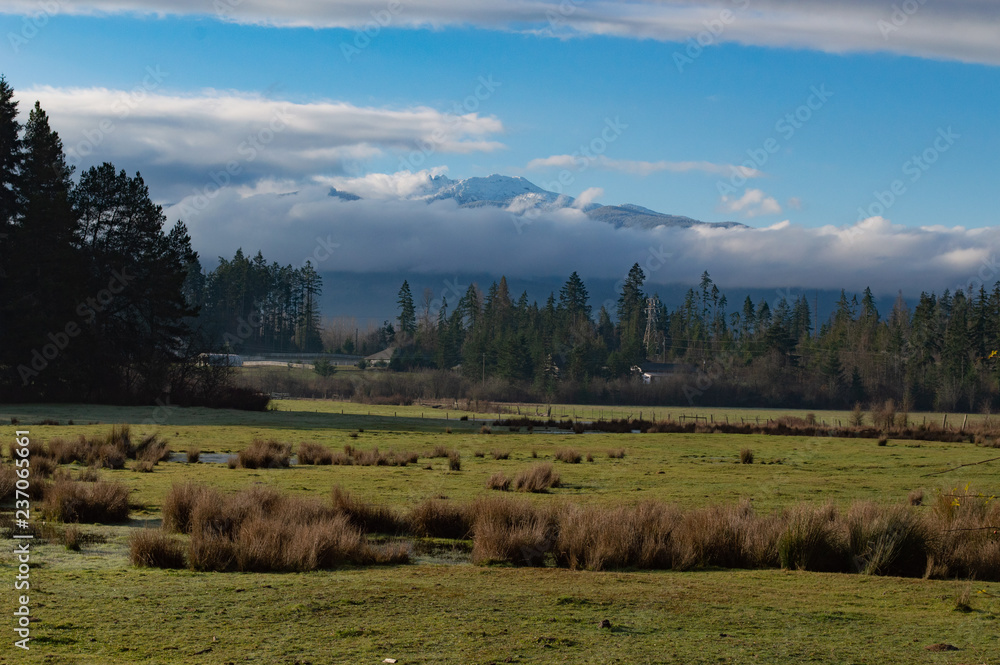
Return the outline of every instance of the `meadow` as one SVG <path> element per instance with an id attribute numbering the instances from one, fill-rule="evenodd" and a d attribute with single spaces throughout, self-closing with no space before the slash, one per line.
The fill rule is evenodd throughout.
<path id="1" fill-rule="evenodd" d="M 856 501 L 908 507 L 916 516 L 927 515 L 956 495 L 984 494 L 986 504 L 998 487 L 994 449 L 965 443 L 731 434 L 621 434 L 492 428 L 486 433 L 470 411 L 415 405 L 401 408 L 326 401 L 279 400 L 276 411 L 248 413 L 202 409 L 16 405 L 0 407 L 4 424 L 15 418 L 36 442 L 105 436 L 113 424 L 130 423 L 134 440 L 155 433 L 175 454 L 146 472 L 125 468 L 98 470 L 99 477 L 126 486 L 131 517 L 123 524 L 41 524 L 33 561 L 35 601 L 31 661 L 55 663 L 376 663 L 391 657 L 402 663 L 502 662 L 547 663 L 742 663 L 746 662 L 939 663 L 995 663 L 1000 655 L 1000 584 L 941 575 L 934 579 L 787 570 L 774 565 L 752 570 L 700 565 L 668 570 L 617 569 L 597 570 L 472 563 L 470 539 L 405 538 L 412 550 L 408 564 L 348 565 L 307 572 L 212 572 L 135 567 L 130 561 L 130 543 L 136 531 L 159 529 L 172 488 L 192 481 L 233 497 L 253 486 L 304 501 L 328 502 L 334 485 L 358 499 L 403 515 L 429 499 L 464 507 L 486 498 L 513 497 L 541 511 L 634 509 L 651 500 L 687 512 L 744 504 L 759 516 L 834 506 L 846 515 Z M 229 458 L 250 449 L 255 439 L 287 442 L 295 453 L 304 442 L 343 456 L 343 451 L 415 453 L 418 461 L 403 466 L 290 464 L 279 468 L 230 468 Z M 538 464 L 551 464 L 561 483 L 545 492 L 496 492 L 486 488 L 494 474 L 512 478 Z M 720 418 L 777 417 L 788 412 L 700 411 L 698 415 Z M 552 417 L 568 415 L 590 407 L 554 406 Z M 0 574 L 14 576 L 14 559 L 7 550 Z M 76 462 L 58 467 L 75 478 L 87 468 Z M 197 447 L 202 458 L 188 464 L 185 452 Z M 4 593 L 4 611 L 13 611 L 14 593 Z M 375 546 L 399 540 L 371 534 Z M 0 662 L 24 662 L 5 649 Z M 938 644 L 954 645 L 959 651 L 928 651 Z M 73 529 L 76 551 L 63 545 Z M 446 455 L 457 452 L 459 471 Z"/>

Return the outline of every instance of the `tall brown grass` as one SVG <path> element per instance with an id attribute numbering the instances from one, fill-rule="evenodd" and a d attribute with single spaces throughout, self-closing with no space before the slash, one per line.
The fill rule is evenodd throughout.
<path id="1" fill-rule="evenodd" d="M 185 567 L 185 557 L 183 545 L 174 538 L 159 530 L 149 529 L 138 529 L 133 531 L 129 538 L 129 557 L 132 564 L 138 567 L 147 567 L 176 569 Z"/>
<path id="2" fill-rule="evenodd" d="M 407 516 L 410 533 L 420 537 L 427 537 L 461 539 L 467 538 L 471 529 L 469 511 L 464 507 L 436 499 L 428 499 L 415 506 Z"/>
<path id="3" fill-rule="evenodd" d="M 555 454 L 555 459 L 564 462 L 574 464 L 580 463 L 582 460 L 582 455 L 575 450 L 567 448 L 558 450 Z"/>
<path id="4" fill-rule="evenodd" d="M 554 472 L 552 464 L 546 463 L 542 463 L 529 468 L 518 473 L 513 482 L 514 488 L 519 491 L 537 493 L 546 492 L 551 488 L 560 486 L 560 477 L 558 473 Z"/>
<path id="5" fill-rule="evenodd" d="M 128 519 L 129 509 L 128 501 L 129 489 L 121 483 L 102 481 L 92 483 L 75 481 L 61 478 L 45 489 L 42 512 L 52 519 L 64 522 L 113 523 L 123 522 Z"/>
<path id="6" fill-rule="evenodd" d="M 344 494 L 334 494 L 334 503 L 326 504 L 318 501 L 284 496 L 270 488 L 255 486 L 232 495 L 223 495 L 211 488 L 190 484 L 173 486 L 164 507 L 164 527 L 190 534 L 186 563 L 195 570 L 257 572 L 282 571 L 301 571 L 330 568 L 346 564 L 406 563 L 409 559 L 409 549 L 400 543 L 378 544 L 369 543 L 362 528 L 353 522 L 363 515 L 365 526 L 371 526 L 377 512 Z"/>
<path id="7" fill-rule="evenodd" d="M 286 468 L 290 465 L 291 445 L 279 442 L 273 439 L 266 440 L 254 439 L 250 445 L 242 450 L 238 451 L 236 458 L 237 466 L 246 469 L 273 468 Z"/>
<path id="8" fill-rule="evenodd" d="M 511 481 L 503 472 L 497 471 L 487 480 L 487 489 L 502 491 L 507 491 L 510 489 Z"/>
<path id="9" fill-rule="evenodd" d="M 554 514 L 545 508 L 536 507 L 524 500 L 514 500 L 503 497 L 478 498 L 471 506 L 473 543 L 472 562 L 481 564 L 502 562 L 517 565 L 542 566 L 554 544 L 556 536 L 556 522 Z"/>
<path id="10" fill-rule="evenodd" d="M 334 455 L 332 451 L 320 444 L 315 443 L 303 442 L 298 446 L 298 463 L 309 465 L 329 465 L 333 464 Z"/>

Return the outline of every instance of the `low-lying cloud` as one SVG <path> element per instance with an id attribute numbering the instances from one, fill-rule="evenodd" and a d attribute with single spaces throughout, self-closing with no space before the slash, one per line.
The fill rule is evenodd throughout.
<path id="1" fill-rule="evenodd" d="M 573 208 L 537 212 L 528 219 L 491 207 L 459 208 L 453 200 L 431 202 L 400 199 L 345 201 L 328 195 L 328 186 L 315 184 L 291 193 L 266 192 L 253 194 L 226 187 L 199 208 L 190 198 L 166 210 L 169 219 L 182 218 L 188 223 L 197 249 L 210 265 L 216 255 L 231 256 L 239 244 L 247 253 L 263 249 L 266 258 L 299 265 L 309 258 L 319 270 L 364 273 L 406 272 L 433 274 L 487 273 L 520 277 L 565 276 L 576 270 L 585 278 L 620 279 L 635 262 L 645 269 L 649 285 L 693 282 L 707 269 L 720 285 L 771 288 L 789 287 L 860 290 L 869 285 L 878 293 L 936 291 L 1000 279 L 1000 228 L 966 229 L 959 226 L 908 228 L 877 217 L 853 225 L 807 228 L 784 222 L 766 228 L 616 229 Z"/>

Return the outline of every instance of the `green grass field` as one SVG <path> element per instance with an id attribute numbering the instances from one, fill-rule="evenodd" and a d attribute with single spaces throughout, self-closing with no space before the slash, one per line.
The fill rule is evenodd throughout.
<path id="1" fill-rule="evenodd" d="M 967 485 L 990 494 L 997 493 L 997 463 L 954 468 L 998 456 L 995 450 L 971 445 L 890 440 L 884 447 L 871 440 L 746 435 L 507 432 L 479 433 L 480 423 L 456 420 L 463 412 L 419 406 L 400 407 L 294 400 L 278 402 L 278 412 L 246 413 L 199 409 L 72 406 L 0 406 L 2 423 L 16 417 L 35 440 L 105 433 L 112 423 L 132 423 L 134 433 L 160 432 L 175 451 L 235 452 L 259 436 L 293 443 L 317 442 L 339 451 L 344 445 L 421 453 L 421 462 L 404 467 L 306 466 L 264 470 L 230 469 L 223 463 L 164 462 L 151 473 L 102 470 L 101 476 L 128 484 L 134 511 L 128 526 L 81 525 L 87 539 L 79 553 L 39 542 L 32 559 L 33 650 L 0 649 L 0 663 L 378 663 L 393 657 L 400 663 L 1000 663 L 1000 584 L 779 571 L 601 572 L 474 566 L 444 553 L 421 554 L 408 566 L 290 574 L 205 573 L 134 569 L 127 560 L 129 530 L 159 524 L 162 500 L 173 483 L 194 479 L 232 492 L 260 482 L 290 493 L 323 498 L 338 484 L 362 499 L 405 509 L 430 496 L 465 501 L 486 493 L 485 480 L 498 469 L 510 475 L 569 446 L 595 461 L 576 464 L 554 462 L 564 485 L 548 494 L 528 496 L 533 502 L 618 505 L 656 498 L 688 508 L 750 499 L 761 513 L 803 502 L 847 504 L 859 499 L 898 503 L 918 488 L 928 495 Z M 9 547 L 4 549 L 0 574 L 6 577 L 2 609 L 9 618 L 13 611 L 15 562 Z M 442 443 L 461 452 L 462 471 L 449 471 L 447 460 L 423 456 Z M 955 598 L 969 589 L 972 612 L 955 612 Z M 934 654 L 923 647 L 943 641 L 961 650 Z M 741 448 L 754 449 L 755 464 L 738 464 Z M 736 411 L 715 410 L 713 417 L 748 417 Z M 16 428 L 5 424 L 4 454 Z M 625 448 L 624 459 L 610 459 L 607 450 Z M 493 449 L 510 453 L 509 460 L 493 460 Z M 39 425 L 43 419 L 59 420 L 60 425 Z"/>

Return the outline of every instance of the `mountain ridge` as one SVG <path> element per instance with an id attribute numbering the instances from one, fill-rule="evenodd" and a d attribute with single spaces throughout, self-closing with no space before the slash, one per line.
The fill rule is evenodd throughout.
<path id="1" fill-rule="evenodd" d="M 532 210 L 546 211 L 567 208 L 579 208 L 591 219 L 610 224 L 616 228 L 635 228 L 650 229 L 659 227 L 686 228 L 698 227 L 719 228 L 746 227 L 738 222 L 706 222 L 685 216 L 662 213 L 635 204 L 607 205 L 592 203 L 581 205 L 572 197 L 545 190 L 523 177 L 492 174 L 485 177 L 473 177 L 455 180 L 443 175 L 431 176 L 428 187 L 412 199 L 428 201 L 453 200 L 463 208 L 486 207 L 502 208 L 518 216 Z M 357 194 L 331 187 L 330 195 L 349 201 L 361 199 Z"/>

